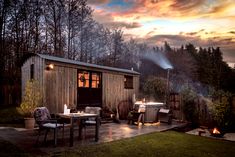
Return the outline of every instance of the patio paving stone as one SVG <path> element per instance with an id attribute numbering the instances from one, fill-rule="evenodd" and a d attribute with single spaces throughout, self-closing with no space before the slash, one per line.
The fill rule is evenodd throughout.
<path id="1" fill-rule="evenodd" d="M 163 123 L 152 125 L 154 124 L 136 125 L 130 125 L 125 121 L 121 121 L 121 124 L 115 123 L 105 123 L 100 126 L 99 137 L 99 141 L 95 142 L 94 138 L 95 132 L 95 126 L 90 126 L 86 127 L 83 131 L 82 140 L 78 140 L 78 130 L 75 129 L 74 136 L 74 147 L 69 147 L 69 128 L 65 128 L 65 132 L 64 139 L 62 139 L 62 130 L 58 130 L 58 144 L 56 148 L 53 145 L 53 131 L 49 132 L 46 145 L 42 145 L 43 143 L 43 135 L 41 136 L 39 141 L 41 145 L 36 147 L 35 144 L 37 136 L 37 129 L 31 130 L 27 130 L 23 128 L 0 127 L 0 137 L 10 142 L 23 149 L 30 153 L 41 156 L 47 154 L 51 154 L 55 155 L 61 153 L 66 150 L 72 150 L 78 146 L 81 145 L 97 144 L 105 142 L 110 142 L 115 140 L 119 140 L 124 138 L 128 138 L 136 136 L 150 133 L 155 132 L 159 132 L 168 130 L 186 125 L 185 123 L 174 122 L 170 125 Z"/>

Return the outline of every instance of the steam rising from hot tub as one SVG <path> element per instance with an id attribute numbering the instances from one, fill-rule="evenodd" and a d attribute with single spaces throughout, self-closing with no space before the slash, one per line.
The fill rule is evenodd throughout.
<path id="1" fill-rule="evenodd" d="M 159 66 L 164 69 L 173 69 L 173 67 L 169 60 L 160 52 L 149 52 L 151 53 L 147 53 L 144 55 L 143 56 L 144 59 L 147 59 L 153 62 Z"/>

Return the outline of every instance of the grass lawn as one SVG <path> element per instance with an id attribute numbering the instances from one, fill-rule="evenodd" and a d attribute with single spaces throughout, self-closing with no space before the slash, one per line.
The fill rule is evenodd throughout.
<path id="1" fill-rule="evenodd" d="M 183 157 L 187 156 L 194 157 L 229 157 L 234 156 L 235 152 L 235 142 L 233 142 L 218 140 L 202 137 L 190 135 L 184 133 L 180 133 L 172 131 L 167 131 L 169 132 L 154 133 L 127 139 L 97 145 L 82 147 L 77 147 L 76 151 L 69 151 L 62 154 L 65 156 L 83 156 L 90 157 L 94 156 L 101 157 L 116 157 L 120 156 L 125 157 L 131 157 L 129 156 L 138 157 L 142 156 L 145 157 Z"/>
<path id="2" fill-rule="evenodd" d="M 149 134 L 127 139 L 120 140 L 108 143 L 105 143 L 97 145 L 81 146 L 76 146 L 71 150 L 54 154 L 51 156 L 69 156 L 73 157 L 77 156 L 86 157 L 91 157 L 95 156 L 100 157 L 121 157 L 119 156 L 126 157 L 141 157 L 139 156 L 148 157 L 170 157 L 183 157 L 187 156 L 194 157 L 230 157 L 234 156 L 235 152 L 235 142 L 224 141 L 222 140 L 218 140 L 202 137 L 190 135 L 184 133 L 180 133 L 172 131 L 156 133 Z M 18 155 L 25 156 L 24 152 L 15 147 L 15 146 L 5 142 L 0 139 L 0 156 L 2 156 L 3 151 L 9 150 L 10 153 L 18 152 Z M 11 156 L 11 154 L 8 155 Z"/>

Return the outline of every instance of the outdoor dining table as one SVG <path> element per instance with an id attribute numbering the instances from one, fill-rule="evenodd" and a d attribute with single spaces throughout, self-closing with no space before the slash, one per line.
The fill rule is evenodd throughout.
<path id="1" fill-rule="evenodd" d="M 84 113 L 68 113 L 70 114 L 59 113 L 58 116 L 62 118 L 70 119 L 70 147 L 72 147 L 74 142 L 73 139 L 74 141 L 74 131 L 75 121 L 84 120 L 88 118 L 95 118 L 96 122 L 95 133 L 95 141 L 97 142 L 99 139 L 99 130 L 100 118 L 98 114 Z M 80 121 L 79 126 L 79 139 L 81 139 L 82 135 L 82 124 Z"/>

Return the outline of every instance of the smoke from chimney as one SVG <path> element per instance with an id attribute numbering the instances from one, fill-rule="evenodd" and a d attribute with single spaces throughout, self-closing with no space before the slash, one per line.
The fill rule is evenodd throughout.
<path id="1" fill-rule="evenodd" d="M 147 53 L 142 56 L 144 57 L 142 58 L 147 59 L 153 62 L 159 66 L 164 69 L 173 69 L 173 67 L 169 60 L 160 52 L 149 52 L 151 53 Z"/>

